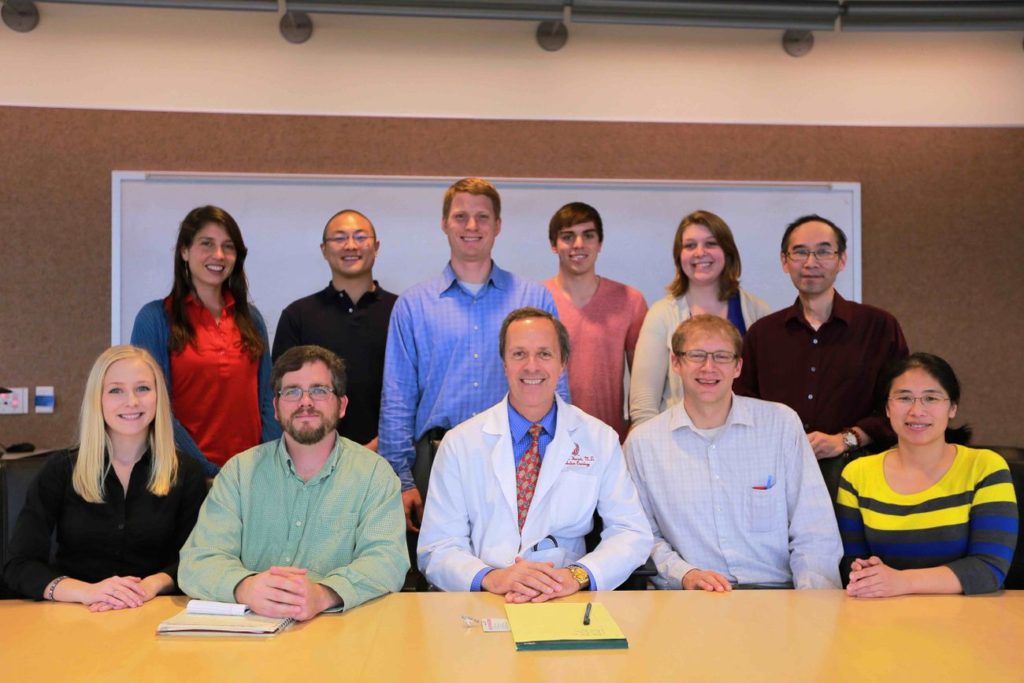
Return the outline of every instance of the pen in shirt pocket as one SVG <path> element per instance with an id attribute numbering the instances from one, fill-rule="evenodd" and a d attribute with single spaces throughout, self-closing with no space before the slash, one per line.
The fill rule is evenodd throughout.
<path id="1" fill-rule="evenodd" d="M 775 482 L 773 475 L 769 475 L 765 484 L 764 485 L 754 486 L 751 488 L 754 490 L 766 491 L 770 489 L 774 486 Z"/>

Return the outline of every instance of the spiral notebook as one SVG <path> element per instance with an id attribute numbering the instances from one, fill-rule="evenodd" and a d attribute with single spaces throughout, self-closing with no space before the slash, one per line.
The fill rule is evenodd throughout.
<path id="1" fill-rule="evenodd" d="M 252 613 L 243 605 L 236 605 L 228 603 L 216 603 L 194 604 L 202 601 L 191 601 L 188 608 L 159 624 L 156 635 L 241 636 L 273 636 L 286 628 L 294 621 L 289 618 L 276 618 L 257 615 Z"/>

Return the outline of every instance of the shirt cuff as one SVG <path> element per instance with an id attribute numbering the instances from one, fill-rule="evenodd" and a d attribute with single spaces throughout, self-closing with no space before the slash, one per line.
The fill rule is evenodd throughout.
<path id="1" fill-rule="evenodd" d="M 483 567 L 474 577 L 471 583 L 470 592 L 478 592 L 482 591 L 482 581 L 485 576 L 495 568 L 492 567 Z"/>
<path id="2" fill-rule="evenodd" d="M 413 460 L 403 457 L 402 460 L 403 465 L 402 469 L 396 471 L 401 483 L 401 491 L 405 491 L 416 487 L 412 472 L 412 468 Z"/>
<path id="3" fill-rule="evenodd" d="M 698 568 L 681 559 L 677 561 L 671 562 L 665 567 L 663 582 L 668 589 L 682 589 L 682 581 L 686 574 Z"/>
<path id="4" fill-rule="evenodd" d="M 348 608 L 356 606 L 359 602 L 359 597 L 351 583 L 348 579 L 334 575 L 321 578 L 315 582 L 330 589 L 340 597 L 341 603 L 332 607 L 325 609 L 323 613 L 345 612 Z"/>

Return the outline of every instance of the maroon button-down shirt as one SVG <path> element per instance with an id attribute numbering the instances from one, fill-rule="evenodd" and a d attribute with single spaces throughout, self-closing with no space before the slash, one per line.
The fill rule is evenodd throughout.
<path id="1" fill-rule="evenodd" d="M 799 297 L 792 306 L 769 315 L 752 325 L 744 338 L 742 371 L 734 386 L 735 393 L 786 404 L 798 412 L 806 432 L 818 431 L 834 435 L 855 426 L 859 427 L 880 445 L 893 443 L 894 435 L 884 414 L 876 409 L 876 390 L 881 371 L 889 362 L 908 355 L 908 347 L 898 322 L 890 313 L 871 306 L 848 301 L 835 292 L 831 317 L 815 332 L 804 316 Z"/>

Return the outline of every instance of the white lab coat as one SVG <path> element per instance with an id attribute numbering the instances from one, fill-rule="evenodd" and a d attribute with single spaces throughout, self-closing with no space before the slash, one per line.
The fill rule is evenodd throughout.
<path id="1" fill-rule="evenodd" d="M 501 402 L 448 432 L 442 441 L 431 474 L 418 547 L 418 566 L 431 584 L 445 591 L 468 591 L 476 574 L 486 567 L 502 568 L 512 565 L 517 556 L 536 561 L 552 561 L 560 568 L 577 561 L 589 569 L 598 590 L 613 590 L 648 559 L 654 538 L 624 460 L 616 432 L 610 427 L 557 397 L 557 420 L 554 438 L 546 448 L 535 492 L 522 532 L 518 529 L 515 467 L 506 396 Z M 584 536 L 592 529 L 595 507 L 604 522 L 602 540 L 594 551 L 585 555 Z"/>

